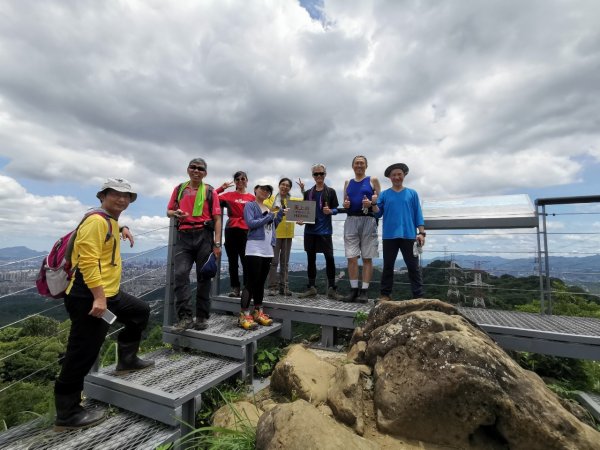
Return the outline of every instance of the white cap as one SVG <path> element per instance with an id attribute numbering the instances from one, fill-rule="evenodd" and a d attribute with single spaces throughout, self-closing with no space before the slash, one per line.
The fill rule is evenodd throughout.
<path id="1" fill-rule="evenodd" d="M 120 178 L 108 178 L 104 183 L 99 191 L 97 192 L 96 197 L 100 199 L 100 194 L 104 193 L 106 190 L 111 189 L 119 192 L 130 193 L 131 202 L 134 202 L 137 198 L 137 194 L 132 189 L 130 184 L 127 180 Z"/>
<path id="2" fill-rule="evenodd" d="M 259 187 L 265 187 L 269 189 L 271 193 L 272 194 L 274 190 L 273 186 L 277 185 L 271 179 L 267 178 L 259 178 L 255 183 L 255 185 L 254 190 L 255 190 Z"/>

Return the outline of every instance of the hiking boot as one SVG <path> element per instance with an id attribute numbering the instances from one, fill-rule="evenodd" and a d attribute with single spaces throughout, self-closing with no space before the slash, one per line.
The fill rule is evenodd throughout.
<path id="1" fill-rule="evenodd" d="M 355 302 L 359 294 L 359 289 L 357 288 L 352 288 L 350 293 L 349 296 L 343 298 L 342 301 L 345 302 L 351 303 Z"/>
<path id="2" fill-rule="evenodd" d="M 193 328 L 194 330 L 199 331 L 206 330 L 209 326 L 208 320 L 205 318 L 200 318 L 202 319 L 197 319 L 193 324 Z"/>
<path id="3" fill-rule="evenodd" d="M 246 315 L 242 313 L 240 313 L 238 320 L 238 326 L 246 330 L 252 330 L 258 327 L 258 325 L 254 320 L 252 316 L 253 315 Z"/>
<path id="4" fill-rule="evenodd" d="M 290 288 L 283 288 L 279 289 L 279 294 L 285 296 L 291 296 L 294 294 L 288 289 Z"/>
<path id="5" fill-rule="evenodd" d="M 63 431 L 88 428 L 97 424 L 106 419 L 105 412 L 101 410 L 87 410 L 81 406 L 81 392 L 67 394 L 55 394 L 56 417 L 54 431 Z"/>
<path id="6" fill-rule="evenodd" d="M 367 290 L 365 289 L 360 289 L 356 298 L 355 299 L 356 302 L 361 303 L 367 303 L 368 301 Z"/>
<path id="7" fill-rule="evenodd" d="M 338 294 L 336 289 L 332 287 L 329 287 L 327 291 L 327 296 L 329 299 L 341 301 L 343 298 L 344 297 Z"/>
<path id="8" fill-rule="evenodd" d="M 228 294 L 228 296 L 233 298 L 236 297 L 240 298 L 240 287 L 232 287 L 232 291 Z"/>
<path id="9" fill-rule="evenodd" d="M 190 317 L 186 317 L 182 318 L 176 323 L 173 326 L 176 330 L 181 332 L 186 330 L 187 329 L 191 329 L 194 323 L 192 318 Z"/>
<path id="10" fill-rule="evenodd" d="M 392 301 L 392 298 L 388 295 L 381 294 L 377 301 L 379 302 L 386 301 Z"/>
<path id="11" fill-rule="evenodd" d="M 315 286 L 312 286 L 308 288 L 308 290 L 300 294 L 299 293 L 299 298 L 303 298 L 316 297 L 318 293 L 318 292 Z"/>
<path id="12" fill-rule="evenodd" d="M 273 320 L 265 313 L 261 310 L 254 310 L 253 314 L 252 316 L 255 322 L 263 326 L 271 326 L 273 322 Z"/>
<path id="13" fill-rule="evenodd" d="M 118 362 L 115 369 L 115 375 L 121 375 L 136 371 L 141 370 L 155 365 L 154 360 L 146 360 L 140 359 L 137 355 L 139 348 L 140 341 L 135 341 L 126 343 L 118 342 L 118 348 L 117 352 L 118 356 Z"/>
<path id="14" fill-rule="evenodd" d="M 279 293 L 279 291 L 275 288 L 273 288 L 269 289 L 267 296 L 277 296 Z"/>

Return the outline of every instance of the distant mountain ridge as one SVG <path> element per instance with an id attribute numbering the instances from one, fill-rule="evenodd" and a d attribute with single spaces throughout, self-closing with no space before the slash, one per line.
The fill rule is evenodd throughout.
<path id="1" fill-rule="evenodd" d="M 0 259 L 23 259 L 38 256 L 46 255 L 48 252 L 41 252 L 30 249 L 24 246 L 18 246 L 14 247 L 0 248 Z"/>

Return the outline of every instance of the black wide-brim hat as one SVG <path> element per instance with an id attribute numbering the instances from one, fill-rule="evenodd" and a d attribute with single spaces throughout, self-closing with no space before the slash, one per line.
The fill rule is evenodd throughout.
<path id="1" fill-rule="evenodd" d="M 409 173 L 409 169 L 407 165 L 403 163 L 396 163 L 391 165 L 386 168 L 384 173 L 385 177 L 389 177 L 392 171 L 396 169 L 401 169 L 404 173 L 406 175 Z"/>

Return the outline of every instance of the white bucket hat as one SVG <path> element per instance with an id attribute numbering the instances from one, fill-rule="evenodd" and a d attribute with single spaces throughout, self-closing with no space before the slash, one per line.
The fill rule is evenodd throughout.
<path id="1" fill-rule="evenodd" d="M 131 198 L 131 202 L 134 202 L 137 198 L 137 194 L 132 189 L 130 184 L 127 180 L 120 178 L 108 178 L 104 183 L 99 191 L 97 192 L 96 197 L 100 199 L 100 194 L 104 193 L 106 190 L 111 189 L 120 192 L 129 193 Z"/>

